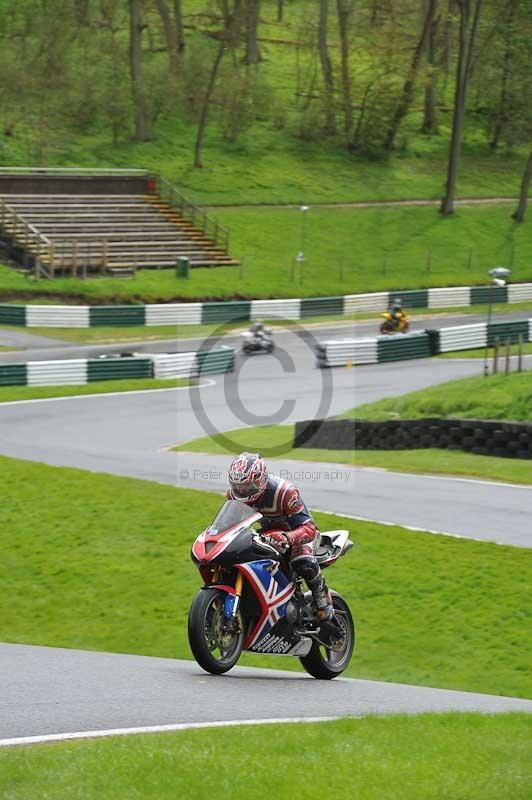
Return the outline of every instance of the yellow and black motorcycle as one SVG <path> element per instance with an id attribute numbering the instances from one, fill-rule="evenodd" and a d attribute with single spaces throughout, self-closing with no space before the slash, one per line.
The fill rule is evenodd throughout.
<path id="1" fill-rule="evenodd" d="M 409 317 L 403 312 L 395 312 L 387 311 L 380 314 L 383 319 L 379 329 L 380 333 L 383 334 L 406 333 L 409 328 Z"/>

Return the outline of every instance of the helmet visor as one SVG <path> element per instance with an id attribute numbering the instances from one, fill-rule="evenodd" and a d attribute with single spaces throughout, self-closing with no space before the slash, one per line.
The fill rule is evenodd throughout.
<path id="1" fill-rule="evenodd" d="M 230 481 L 231 490 L 235 498 L 240 499 L 247 499 L 255 495 L 260 494 L 261 489 L 255 482 L 245 483 L 237 483 Z"/>

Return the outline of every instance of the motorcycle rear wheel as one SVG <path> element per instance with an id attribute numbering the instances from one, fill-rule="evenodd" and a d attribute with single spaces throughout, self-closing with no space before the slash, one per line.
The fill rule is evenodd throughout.
<path id="1" fill-rule="evenodd" d="M 300 658 L 300 662 L 308 673 L 318 679 L 330 680 L 341 674 L 347 667 L 351 659 L 355 644 L 355 631 L 354 622 L 349 607 L 343 598 L 338 593 L 331 591 L 335 617 L 343 629 L 345 637 L 340 649 L 328 648 L 314 641 L 308 654 Z"/>
<path id="2" fill-rule="evenodd" d="M 237 663 L 243 648 L 243 631 L 240 617 L 238 621 L 238 632 L 231 634 L 224 633 L 223 626 L 226 621 L 224 614 L 224 604 L 226 593 L 219 589 L 203 589 L 198 592 L 191 605 L 188 621 L 188 635 L 190 647 L 197 662 L 204 670 L 212 674 L 222 674 L 230 670 Z"/>

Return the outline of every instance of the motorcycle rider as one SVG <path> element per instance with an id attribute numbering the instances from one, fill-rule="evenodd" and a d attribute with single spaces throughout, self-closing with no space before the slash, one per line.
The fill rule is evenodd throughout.
<path id="1" fill-rule="evenodd" d="M 259 320 L 257 320 L 250 325 L 249 331 L 252 335 L 255 342 L 262 344 L 266 342 L 271 335 L 271 331 L 265 328 L 264 324 Z"/>
<path id="2" fill-rule="evenodd" d="M 392 302 L 389 307 L 389 312 L 392 319 L 394 325 L 396 329 L 399 329 L 403 320 L 406 319 L 406 314 L 403 309 L 402 304 L 401 298 L 395 298 Z"/>
<path id="3" fill-rule="evenodd" d="M 287 550 L 290 563 L 296 575 L 304 579 L 312 593 L 317 609 L 317 618 L 321 621 L 331 620 L 333 613 L 332 599 L 324 579 L 315 553 L 320 540 L 320 533 L 308 509 L 300 496 L 299 490 L 287 481 L 269 473 L 265 463 L 258 453 L 243 452 L 232 461 L 229 470 L 229 488 L 226 495 L 227 499 L 237 500 L 260 512 L 263 516 L 261 523 L 261 531 L 273 546 L 281 552 Z"/>

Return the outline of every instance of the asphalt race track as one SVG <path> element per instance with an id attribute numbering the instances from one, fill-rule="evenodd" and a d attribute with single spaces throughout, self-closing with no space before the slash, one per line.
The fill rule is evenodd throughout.
<path id="1" fill-rule="evenodd" d="M 200 388 L 74 398 L 0 405 L 0 452 L 17 457 L 175 484 L 221 491 L 227 459 L 169 453 L 166 446 L 203 435 L 246 426 L 315 418 L 339 413 L 355 405 L 480 372 L 482 361 L 434 359 L 363 366 L 355 369 L 318 370 L 314 365 L 313 342 L 305 340 L 305 334 L 284 333 L 277 336 L 278 348 L 274 355 L 238 359 L 236 373 L 215 376 Z M 328 476 L 299 480 L 311 505 L 316 508 L 486 540 L 531 547 L 532 541 L 528 516 L 532 507 L 532 489 L 512 486 L 498 486 L 495 494 L 492 483 L 390 473 L 386 471 L 350 468 L 348 479 L 331 482 Z M 330 467 L 312 465 L 313 472 L 331 473 Z M 189 476 L 181 480 L 180 473 L 189 470 Z M 281 469 L 283 464 L 273 464 L 274 469 Z"/>
<path id="2" fill-rule="evenodd" d="M 303 673 L 272 670 L 236 668 L 225 676 L 212 676 L 205 673 L 192 661 L 15 645 L 0 645 L 0 747 L 6 739 L 51 734 L 112 730 L 142 726 L 236 720 L 357 716 L 372 714 L 462 711 L 498 712 L 517 711 L 532 712 L 532 700 L 527 700 L 380 682 L 339 678 L 332 681 L 317 681 Z"/>
<path id="3" fill-rule="evenodd" d="M 228 458 L 169 452 L 168 445 L 213 432 L 252 425 L 291 421 L 340 413 L 355 405 L 481 372 L 482 361 L 434 359 L 366 366 L 354 369 L 317 370 L 310 340 L 291 331 L 275 336 L 279 347 L 273 356 L 238 358 L 236 373 L 216 376 L 200 387 L 0 404 L 0 452 L 15 457 L 221 492 Z M 192 662 L 5 644 L 0 646 L 0 740 L 50 734 L 208 721 L 356 715 L 378 713 L 465 710 L 485 711 L 532 710 L 532 701 L 367 681 L 342 679 L 320 683 L 300 673 L 239 669 L 223 677 L 208 676 Z M 458 479 L 398 474 L 385 471 L 280 460 L 274 463 L 275 471 L 308 472 L 295 478 L 313 508 L 526 547 L 532 546 L 529 520 L 532 509 L 532 488 Z M 60 348 L 61 356 L 48 343 L 40 342 L 38 351 L 44 358 L 79 355 L 80 348 Z M 346 335 L 346 326 L 311 329 L 318 339 Z M 27 353 L 2 353 L 2 360 L 28 360 Z M 165 343 L 142 345 L 146 352 L 171 348 Z M 172 349 L 193 349 L 190 342 L 177 341 Z M 209 521 L 198 519 L 198 528 Z"/>

